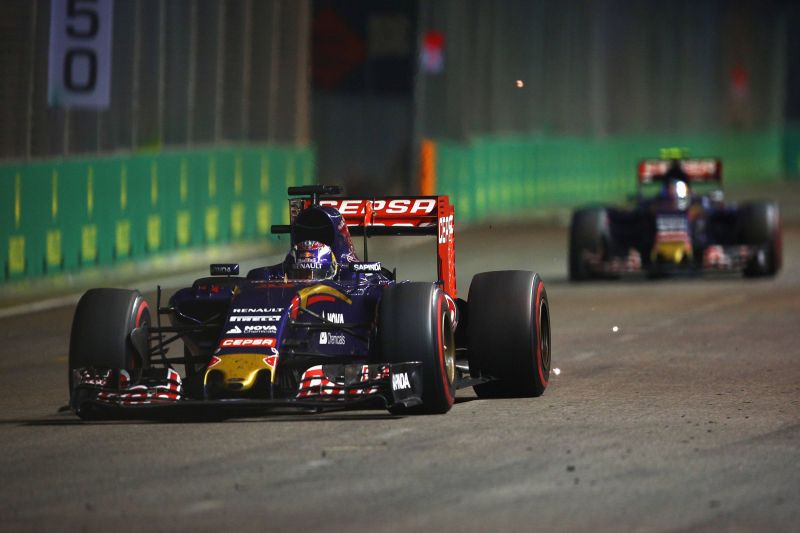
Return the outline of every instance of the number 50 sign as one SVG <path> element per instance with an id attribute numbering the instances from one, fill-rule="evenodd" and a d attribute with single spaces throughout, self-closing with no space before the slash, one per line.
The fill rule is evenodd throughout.
<path id="1" fill-rule="evenodd" d="M 51 0 L 51 15 L 48 80 L 48 104 L 57 107 L 108 108 L 110 97 L 112 21 L 113 15 L 113 0 Z"/>

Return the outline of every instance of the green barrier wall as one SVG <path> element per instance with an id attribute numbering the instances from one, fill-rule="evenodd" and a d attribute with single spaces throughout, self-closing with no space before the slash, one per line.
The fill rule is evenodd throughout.
<path id="1" fill-rule="evenodd" d="M 787 177 L 794 179 L 800 178 L 800 126 L 793 126 L 785 130 L 784 141 L 784 166 Z"/>
<path id="2" fill-rule="evenodd" d="M 477 138 L 467 144 L 437 140 L 436 157 L 437 190 L 441 194 L 448 194 L 454 200 L 460 221 L 473 221 L 496 215 L 508 215 L 543 207 L 569 207 L 591 202 L 619 202 L 636 190 L 636 166 L 639 159 L 657 157 L 662 147 L 687 147 L 693 156 L 715 156 L 723 158 L 723 183 L 740 183 L 763 180 L 775 180 L 800 171 L 800 130 L 788 131 L 776 130 L 765 132 L 744 132 L 715 135 L 622 137 L 599 139 L 531 137 Z"/>
<path id="3" fill-rule="evenodd" d="M 268 238 L 270 224 L 288 222 L 286 187 L 314 183 L 314 157 L 311 148 L 269 147 L 234 148 L 139 155 L 88 160 L 71 160 L 0 166 L 0 263 L 3 267 L 1 281 L 32 277 L 143 258 L 156 254 L 211 244 Z"/>

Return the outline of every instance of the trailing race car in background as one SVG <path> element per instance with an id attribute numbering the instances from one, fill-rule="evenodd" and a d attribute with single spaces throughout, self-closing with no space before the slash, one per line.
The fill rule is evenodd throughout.
<path id="1" fill-rule="evenodd" d="M 523 271 L 485 272 L 473 277 L 468 302 L 456 297 L 453 207 L 446 196 L 371 198 L 338 198 L 338 186 L 289 187 L 290 201 L 291 225 L 272 227 L 273 233 L 289 233 L 292 247 L 283 263 L 253 270 L 239 278 L 237 264 L 211 265 L 212 276 L 196 280 L 191 286 L 177 291 L 166 306 L 153 309 L 138 291 L 93 288 L 82 297 L 74 315 L 69 354 L 70 406 L 81 417 L 217 416 L 259 412 L 277 407 L 324 408 L 355 408 L 376 404 L 396 413 L 444 413 L 452 407 L 457 389 L 472 386 L 480 397 L 542 395 L 548 383 L 550 368 L 550 315 L 545 287 L 537 273 Z M 367 237 L 382 235 L 429 235 L 436 238 L 438 282 L 397 282 L 394 272 L 367 258 Z M 364 261 L 358 258 L 350 235 L 364 236 Z M 182 338 L 185 353 L 169 358 L 168 345 Z M 162 325 L 160 316 L 169 316 L 170 325 Z M 183 365 L 183 376 L 175 367 Z"/>
<path id="2" fill-rule="evenodd" d="M 673 158 L 641 161 L 638 167 L 638 187 L 635 205 L 631 208 L 601 207 L 585 207 L 574 212 L 571 220 L 569 248 L 569 276 L 571 280 L 616 277 L 623 273 L 643 271 L 653 276 L 679 272 L 738 271 L 749 277 L 774 276 L 781 267 L 781 221 L 778 203 L 770 201 L 756 201 L 740 204 L 724 202 L 721 189 L 722 165 L 718 159 Z"/>

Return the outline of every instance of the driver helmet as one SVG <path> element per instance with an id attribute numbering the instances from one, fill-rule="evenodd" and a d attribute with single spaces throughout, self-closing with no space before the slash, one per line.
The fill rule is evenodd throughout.
<path id="1" fill-rule="evenodd" d="M 306 240 L 295 245 L 292 250 L 291 254 L 293 261 L 290 267 L 290 276 L 293 279 L 306 280 L 318 280 L 331 279 L 336 275 L 338 268 L 334 255 L 330 247 L 321 242 L 310 240 Z"/>
<path id="2" fill-rule="evenodd" d="M 689 206 L 691 199 L 688 183 L 682 179 L 667 179 L 664 184 L 660 194 L 660 198 L 671 207 L 675 209 L 684 210 Z"/>

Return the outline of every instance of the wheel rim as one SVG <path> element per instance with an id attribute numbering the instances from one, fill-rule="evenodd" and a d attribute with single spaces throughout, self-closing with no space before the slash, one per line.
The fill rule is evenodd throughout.
<path id="1" fill-rule="evenodd" d="M 542 300 L 540 304 L 539 313 L 540 318 L 539 331 L 539 338 L 542 370 L 545 376 L 549 374 L 551 362 L 550 344 L 550 333 L 549 310 L 544 300 Z"/>
<path id="2" fill-rule="evenodd" d="M 137 315 L 134 327 L 143 328 L 147 333 L 147 338 L 149 338 L 149 329 L 151 326 L 151 320 L 149 306 L 140 303 L 139 307 L 145 306 L 141 311 L 137 311 Z M 147 355 L 142 355 L 142 359 L 138 356 L 139 354 L 134 351 L 131 358 L 131 364 L 130 368 L 134 370 L 139 369 L 149 368 L 150 362 Z M 149 341 L 147 347 L 149 350 Z"/>
<path id="3" fill-rule="evenodd" d="M 446 375 L 447 380 L 449 384 L 453 383 L 455 379 L 456 364 L 455 359 L 455 349 L 454 334 L 450 325 L 449 314 L 447 311 L 442 314 L 441 326 L 442 330 L 442 350 Z"/>

